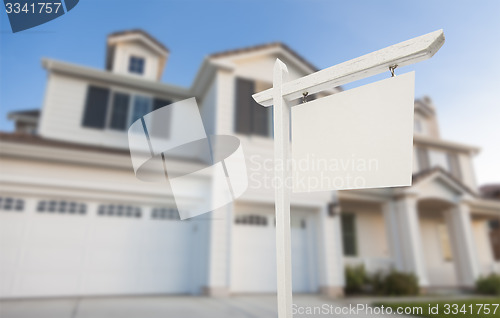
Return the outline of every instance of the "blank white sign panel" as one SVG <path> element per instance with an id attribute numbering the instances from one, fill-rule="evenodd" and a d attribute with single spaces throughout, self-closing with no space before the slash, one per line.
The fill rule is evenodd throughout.
<path id="1" fill-rule="evenodd" d="M 414 72 L 410 72 L 292 107 L 292 150 L 293 184 L 294 192 L 303 192 L 405 186 L 410 186 L 412 177 L 413 120 L 414 110 Z"/>

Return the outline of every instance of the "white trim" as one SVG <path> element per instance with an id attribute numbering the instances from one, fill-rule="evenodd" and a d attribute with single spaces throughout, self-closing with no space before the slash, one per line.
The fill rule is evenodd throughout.
<path id="1" fill-rule="evenodd" d="M 45 58 L 42 61 L 42 66 L 50 72 L 57 72 L 77 77 L 81 79 L 82 78 L 100 81 L 114 85 L 129 87 L 147 92 L 151 92 L 163 95 L 165 94 L 174 96 L 180 99 L 192 98 L 190 90 L 183 87 L 167 84 L 152 80 L 148 80 L 141 77 L 131 76 L 127 74 L 118 74 L 93 68 L 80 66 L 78 65 Z"/>

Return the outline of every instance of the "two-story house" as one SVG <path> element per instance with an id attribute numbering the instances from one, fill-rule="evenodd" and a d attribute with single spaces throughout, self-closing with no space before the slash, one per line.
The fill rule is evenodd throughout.
<path id="1" fill-rule="evenodd" d="M 105 70 L 48 59 L 41 60 L 48 74 L 45 97 L 41 109 L 9 113 L 16 126 L 16 132 L 1 133 L 0 200 L 0 230 L 2 251 L 0 255 L 0 298 L 23 297 L 140 294 L 190 294 L 227 295 L 241 293 L 267 293 L 276 291 L 274 192 L 271 183 L 273 150 L 271 109 L 256 106 L 250 95 L 271 86 L 273 65 L 277 57 L 287 64 L 292 79 L 317 71 L 315 67 L 284 44 L 275 43 L 212 54 L 204 60 L 191 86 L 187 89 L 159 81 L 169 56 L 167 48 L 144 31 L 134 30 L 108 35 Z M 488 221 L 500 217 L 500 202 L 481 198 L 478 194 L 471 158 L 480 151 L 475 147 L 440 139 L 435 108 L 429 98 L 415 100 L 414 173 L 412 187 L 294 194 L 291 201 L 293 288 L 295 292 L 308 293 L 320 292 L 332 296 L 343 295 L 345 265 L 364 264 L 369 272 L 394 269 L 417 274 L 422 290 L 472 288 L 480 275 L 500 270 L 499 259 L 495 259 L 488 233 Z M 247 161 L 249 188 L 238 200 L 212 212 L 184 221 L 178 219 L 175 200 L 197 200 L 195 189 L 174 199 L 168 186 L 140 181 L 134 175 L 128 150 L 127 131 L 130 124 L 145 114 L 170 103 L 196 96 L 207 134 L 230 134 L 240 138 Z M 178 159 L 175 168 L 181 170 L 194 163 Z M 340 93 L 342 88 L 333 88 L 323 94 Z"/>

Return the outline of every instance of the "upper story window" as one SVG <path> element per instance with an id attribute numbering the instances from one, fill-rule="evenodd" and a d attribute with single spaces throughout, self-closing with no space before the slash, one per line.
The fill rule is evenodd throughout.
<path id="1" fill-rule="evenodd" d="M 251 95 L 258 91 L 266 89 L 265 84 L 242 78 L 236 78 L 235 89 L 235 112 L 236 116 L 235 121 L 235 132 L 250 135 L 271 136 L 272 107 L 262 107 L 255 102 Z"/>
<path id="2" fill-rule="evenodd" d="M 152 100 L 149 98 L 145 96 L 136 95 L 134 98 L 131 116 L 130 118 L 129 125 L 131 124 L 151 111 L 152 104 Z"/>
<path id="3" fill-rule="evenodd" d="M 141 74 L 141 75 L 144 74 L 145 60 L 144 58 L 135 56 L 130 56 L 129 63 L 129 67 L 128 69 L 130 73 Z"/>
<path id="4" fill-rule="evenodd" d="M 89 128 L 105 129 L 106 128 L 122 131 L 127 130 L 130 125 L 136 120 L 153 110 L 158 109 L 171 103 L 171 101 L 158 98 L 153 98 L 141 95 L 135 95 L 123 92 L 113 91 L 109 89 L 95 86 L 88 86 L 87 95 L 82 125 Z"/>
<path id="5" fill-rule="evenodd" d="M 418 146 L 415 149 L 418 163 L 419 171 L 427 170 L 428 169 L 439 166 L 450 173 L 454 177 L 459 180 L 462 180 L 462 173 L 458 154 L 454 152 L 449 152 L 441 151 L 433 149 L 428 150 L 426 147 Z"/>

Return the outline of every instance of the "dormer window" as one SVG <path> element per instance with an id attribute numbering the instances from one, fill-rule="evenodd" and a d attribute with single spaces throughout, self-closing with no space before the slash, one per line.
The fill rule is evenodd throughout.
<path id="1" fill-rule="evenodd" d="M 135 56 L 131 56 L 129 62 L 129 72 L 131 73 L 140 74 L 140 75 L 144 74 L 144 70 L 145 62 L 144 58 L 139 57 Z"/>

